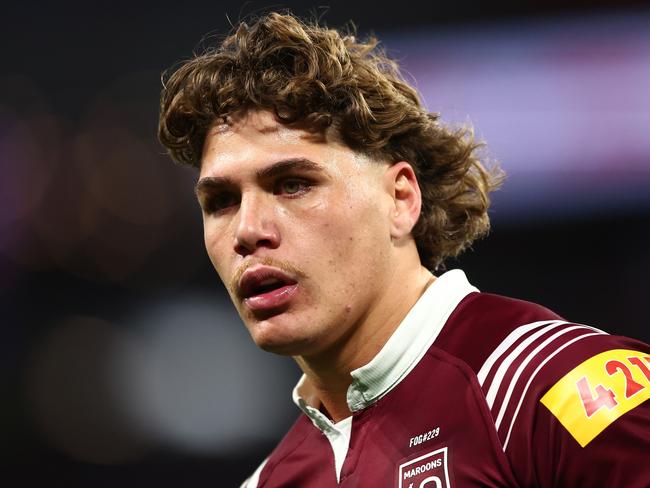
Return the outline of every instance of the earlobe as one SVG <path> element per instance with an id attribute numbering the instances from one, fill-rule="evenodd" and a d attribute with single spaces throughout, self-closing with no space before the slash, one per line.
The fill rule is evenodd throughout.
<path id="1" fill-rule="evenodd" d="M 419 217 L 421 209 L 421 193 L 415 173 L 411 165 L 408 162 L 402 161 L 392 165 L 388 170 L 386 174 L 387 180 L 393 199 L 394 206 L 391 213 L 391 238 L 398 239 L 408 236 L 411 232 Z"/>

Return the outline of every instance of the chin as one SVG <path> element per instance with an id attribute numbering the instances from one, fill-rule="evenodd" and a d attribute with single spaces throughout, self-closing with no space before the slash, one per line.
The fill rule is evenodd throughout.
<path id="1" fill-rule="evenodd" d="M 285 356 L 302 356 L 311 354 L 317 350 L 325 337 L 325 329 L 316 325 L 321 322 L 317 315 L 309 313 L 302 309 L 289 309 L 267 316 L 254 315 L 248 309 L 242 318 L 254 343 L 259 348 L 267 352 Z"/>
<path id="2" fill-rule="evenodd" d="M 293 334 L 284 327 L 264 321 L 249 325 L 249 331 L 253 340 L 257 347 L 267 352 L 287 356 L 295 356 L 302 355 L 308 349 L 310 342 L 306 337 Z"/>
<path id="3" fill-rule="evenodd" d="M 267 352 L 284 356 L 298 356 L 303 355 L 306 348 L 304 343 L 307 341 L 293 340 L 277 340 L 279 339 L 264 340 L 254 339 L 255 344 L 261 349 Z"/>

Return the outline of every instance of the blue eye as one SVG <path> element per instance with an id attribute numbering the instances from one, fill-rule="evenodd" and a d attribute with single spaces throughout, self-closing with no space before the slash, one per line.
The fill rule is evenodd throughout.
<path id="1" fill-rule="evenodd" d="M 294 195 L 298 194 L 309 189 L 311 185 L 309 182 L 303 179 L 297 179 L 293 178 L 283 180 L 277 185 L 275 193 L 277 194 Z"/>

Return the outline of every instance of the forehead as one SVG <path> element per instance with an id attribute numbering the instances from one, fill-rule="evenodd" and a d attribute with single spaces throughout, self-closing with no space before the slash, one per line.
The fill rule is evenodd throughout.
<path id="1" fill-rule="evenodd" d="M 230 118 L 226 123 L 216 123 L 211 127 L 206 135 L 201 162 L 201 176 L 218 171 L 226 171 L 232 164 L 242 169 L 247 165 L 257 165 L 289 158 L 306 158 L 322 164 L 339 163 L 335 166 L 344 166 L 346 162 L 358 163 L 366 158 L 342 144 L 334 130 L 314 133 L 303 128 L 285 125 L 277 121 L 274 115 L 267 111 L 248 111 Z"/>
<path id="2" fill-rule="evenodd" d="M 251 137 L 259 138 L 263 136 L 291 141 L 295 141 L 306 138 L 310 134 L 299 126 L 289 126 L 278 121 L 274 114 L 269 111 L 261 110 L 248 110 L 229 116 L 227 121 L 218 121 L 212 126 L 210 135 L 216 138 L 227 138 L 237 135 L 244 138 Z M 324 135 L 319 135 L 318 139 L 325 141 Z"/>

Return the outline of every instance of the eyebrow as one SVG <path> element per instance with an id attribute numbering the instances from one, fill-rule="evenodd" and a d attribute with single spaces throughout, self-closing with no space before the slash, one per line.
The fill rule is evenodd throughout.
<path id="1" fill-rule="evenodd" d="M 255 176 L 259 179 L 266 179 L 274 177 L 293 171 L 301 170 L 304 171 L 323 171 L 323 167 L 317 163 L 305 158 L 292 158 L 281 160 L 257 171 Z M 221 188 L 235 185 L 230 177 L 207 176 L 200 179 L 195 186 L 195 192 L 198 196 L 202 192 L 212 189 Z"/>

